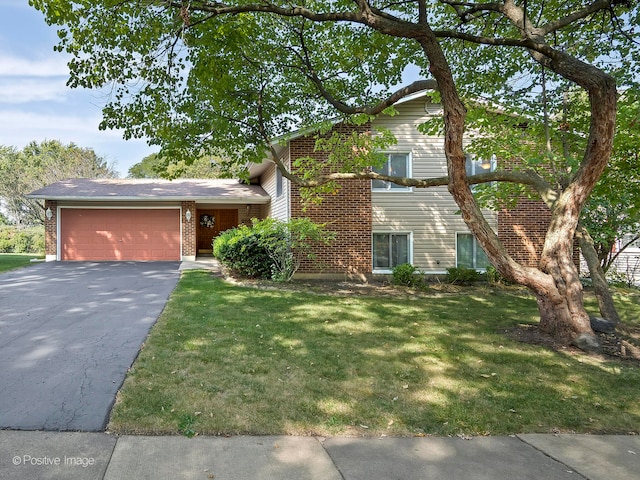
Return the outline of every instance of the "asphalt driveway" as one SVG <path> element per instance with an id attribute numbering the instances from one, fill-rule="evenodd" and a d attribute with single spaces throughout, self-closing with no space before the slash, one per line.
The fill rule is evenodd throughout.
<path id="1" fill-rule="evenodd" d="M 159 316 L 179 277 L 179 262 L 99 262 L 51 262 L 0 274 L 0 428 L 35 430 L 63 430 L 96 431 L 104 430 L 115 396 L 151 327 Z"/>

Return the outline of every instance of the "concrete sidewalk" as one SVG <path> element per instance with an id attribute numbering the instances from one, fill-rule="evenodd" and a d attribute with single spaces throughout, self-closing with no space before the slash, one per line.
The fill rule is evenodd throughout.
<path id="1" fill-rule="evenodd" d="M 416 480 L 420 479 L 473 480 L 541 479 L 548 480 L 637 480 L 640 476 L 640 436 L 541 435 L 535 434 L 500 437 L 479 437 L 470 439 L 433 437 L 413 438 L 360 438 L 338 437 L 332 438 L 275 436 L 253 437 L 197 437 L 190 439 L 184 437 L 114 436 L 102 433 L 11 431 L 0 431 L 0 479 L 66 479 L 99 480 L 134 479 L 296 480 Z"/>

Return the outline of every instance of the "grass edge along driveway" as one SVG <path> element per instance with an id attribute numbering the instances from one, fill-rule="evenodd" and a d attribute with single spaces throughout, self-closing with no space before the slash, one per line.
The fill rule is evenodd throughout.
<path id="1" fill-rule="evenodd" d="M 604 433 L 640 432 L 640 404 L 637 400 L 640 369 L 636 363 L 565 354 L 509 340 L 503 333 L 518 324 L 537 322 L 535 301 L 528 296 L 488 290 L 446 296 L 389 298 L 337 296 L 235 286 L 201 271 L 185 272 L 124 383 L 113 410 L 108 430 L 114 433 L 208 435 L 231 434 L 350 435 L 476 435 L 566 431 Z M 640 318 L 639 296 L 617 299 L 625 317 Z"/>
<path id="2" fill-rule="evenodd" d="M 0 253 L 0 273 L 8 271 L 17 268 L 19 268 L 31 265 L 31 259 L 43 259 L 43 255 L 37 254 L 14 254 Z"/>

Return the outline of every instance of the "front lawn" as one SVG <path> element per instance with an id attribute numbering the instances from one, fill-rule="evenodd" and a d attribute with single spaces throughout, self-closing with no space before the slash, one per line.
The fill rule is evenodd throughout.
<path id="1" fill-rule="evenodd" d="M 42 258 L 42 255 L 34 254 L 12 254 L 0 253 L 0 272 L 8 271 L 9 270 L 22 267 L 27 266 L 31 264 L 31 259 L 36 258 Z"/>
<path id="2" fill-rule="evenodd" d="M 235 286 L 201 271 L 186 271 L 128 376 L 116 402 L 108 429 L 116 433 L 248 434 L 339 435 L 474 435 L 564 431 L 610 433 L 640 432 L 640 365 L 634 362 L 555 352 L 549 349 L 510 340 L 504 332 L 520 324 L 537 322 L 535 301 L 527 295 L 480 288 L 457 294 L 395 297 L 345 296 Z M 640 318 L 640 299 L 636 293 L 617 298 L 625 315 Z"/>

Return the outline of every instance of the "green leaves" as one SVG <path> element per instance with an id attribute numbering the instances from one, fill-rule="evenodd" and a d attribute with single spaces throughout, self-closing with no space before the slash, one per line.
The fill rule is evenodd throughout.
<path id="1" fill-rule="evenodd" d="M 326 182 L 320 180 L 324 176 L 333 174 L 346 173 L 358 174 L 371 167 L 383 165 L 387 157 L 381 152 L 398 141 L 388 129 L 379 129 L 374 136 L 367 128 L 349 130 L 349 122 L 332 127 L 332 130 L 324 134 L 317 134 L 315 138 L 314 154 L 310 156 L 300 157 L 293 160 L 292 165 L 294 172 L 306 185 L 310 182 L 318 182 L 314 185 L 309 185 L 301 189 L 300 193 L 304 203 L 321 203 L 323 196 L 336 193 L 340 188 L 340 183 L 336 180 Z"/>
<path id="2" fill-rule="evenodd" d="M 142 2 L 35 0 L 31 4 L 42 11 L 50 24 L 59 25 L 60 49 L 71 55 L 69 85 L 73 87 L 94 88 L 113 85 L 112 94 L 105 108 L 101 128 L 123 129 L 125 138 L 147 138 L 171 157 L 196 158 L 207 152 L 218 153 L 222 149 L 239 164 L 258 160 L 270 140 L 291 130 L 315 124 L 335 115 L 334 107 L 318 93 L 319 84 L 334 101 L 352 105 L 364 105 L 385 97 L 387 85 L 400 83 L 407 56 L 417 51 L 416 44 L 350 24 L 337 22 L 312 22 L 306 19 L 247 12 L 217 16 L 194 4 L 188 13 L 166 5 Z M 347 2 L 337 2 L 332 7 L 346 10 L 353 7 Z M 324 2 L 313 2 L 308 8 L 326 9 Z"/>
<path id="3" fill-rule="evenodd" d="M 251 227 L 244 225 L 223 232 L 214 240 L 213 247 L 214 254 L 226 268 L 243 277 L 269 278 L 275 281 L 289 281 L 298 269 L 303 258 L 314 259 L 313 245 L 328 245 L 336 235 L 327 229 L 325 224 L 317 224 L 306 218 L 295 218 L 285 222 L 271 218 L 259 220 L 253 218 Z"/>
<path id="4" fill-rule="evenodd" d="M 26 195 L 31 192 L 53 182 L 75 177 L 90 178 L 108 178 L 117 176 L 113 166 L 108 164 L 104 158 L 97 156 L 92 149 L 82 148 L 74 144 L 64 145 L 57 141 L 45 141 L 40 143 L 34 142 L 30 143 L 20 151 L 12 147 L 0 146 L 0 197 L 5 203 L 9 216 L 16 222 L 27 225 L 44 223 L 44 210 L 35 200 L 27 199 Z"/>

